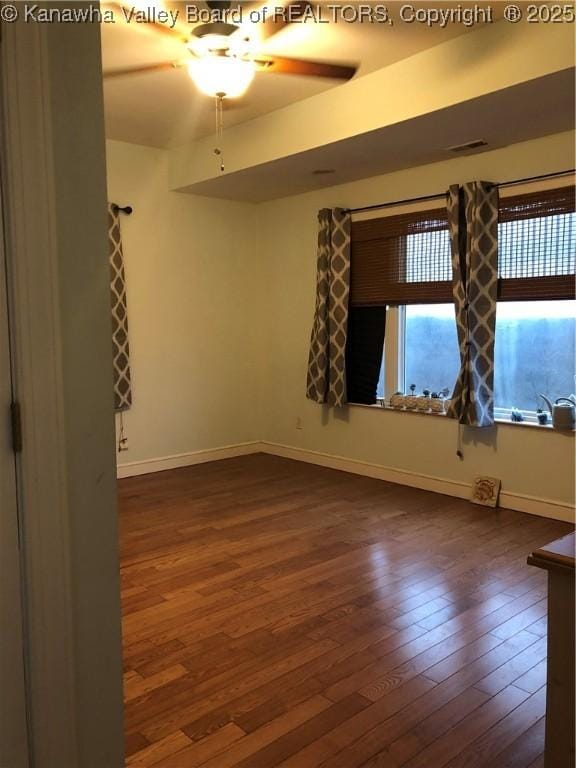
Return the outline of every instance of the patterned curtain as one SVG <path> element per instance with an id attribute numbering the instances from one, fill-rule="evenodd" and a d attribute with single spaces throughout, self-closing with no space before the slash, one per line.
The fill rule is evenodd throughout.
<path id="1" fill-rule="evenodd" d="M 114 406 L 116 411 L 124 411 L 131 407 L 132 401 L 127 309 L 125 283 L 123 252 L 118 209 L 114 204 L 108 204 L 109 219 L 108 232 L 111 287 L 112 337 L 114 376 Z"/>
<path id="2" fill-rule="evenodd" d="M 347 402 L 346 385 L 346 351 L 350 273 L 350 238 L 351 218 L 350 213 L 341 209 L 322 209 L 318 215 L 319 225 L 317 265 L 316 307 L 310 345 L 307 378 L 307 397 L 318 403 L 325 403 L 335 406 L 342 406 Z"/>
<path id="3" fill-rule="evenodd" d="M 494 348 L 497 294 L 498 262 L 498 188 L 486 182 L 472 182 L 461 186 L 451 186 L 448 195 L 448 214 L 451 243 L 453 274 L 453 290 L 461 363 L 461 367 L 447 415 L 466 425 L 481 427 L 491 426 L 494 422 Z"/>

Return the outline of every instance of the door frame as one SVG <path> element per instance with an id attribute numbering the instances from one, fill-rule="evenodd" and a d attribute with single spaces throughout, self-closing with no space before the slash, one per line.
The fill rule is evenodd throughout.
<path id="1" fill-rule="evenodd" d="M 4 27 L 1 50 L 4 144 L 5 225 L 9 251 L 7 255 L 14 355 L 14 391 L 23 408 L 23 449 L 17 460 L 19 494 L 23 519 L 30 707 L 35 754 L 62 755 L 62 765 L 76 765 L 75 722 L 73 624 L 69 559 L 70 548 L 68 511 L 64 480 L 66 473 L 56 305 L 54 224 L 52 171 L 49 153 L 50 139 L 46 108 L 48 87 L 46 53 L 40 25 Z M 34 211 L 34 226 L 30 226 L 29 211 Z"/>
<path id="2" fill-rule="evenodd" d="M 74 454 L 94 400 L 106 398 L 98 391 L 89 399 L 79 428 L 70 409 L 71 387 L 80 386 L 70 374 L 70 360 L 65 358 L 66 337 L 71 289 L 63 277 L 63 252 L 70 249 L 70 231 L 64 231 L 60 194 L 76 170 L 62 162 L 62 113 L 55 110 L 55 95 L 70 111 L 71 125 L 83 130 L 82 119 L 96 121 L 96 133 L 103 124 L 98 25 L 81 25 L 76 43 L 71 32 L 56 25 L 20 22 L 2 25 L 0 48 L 0 97 L 2 101 L 2 157 L 11 336 L 15 396 L 22 405 L 22 450 L 17 459 L 18 493 L 24 533 L 22 542 L 25 571 L 24 594 L 27 634 L 28 692 L 32 762 L 35 768 L 51 768 L 101 766 L 119 768 L 123 764 L 119 588 L 111 542 L 116 512 L 108 478 L 110 466 L 115 468 L 112 399 L 110 388 L 110 455 L 103 455 L 100 427 L 95 437 L 103 478 L 101 491 L 95 491 L 94 507 L 105 516 L 105 522 L 92 522 L 92 528 L 108 526 L 99 542 L 91 546 L 102 546 L 102 594 L 97 594 L 95 562 L 100 553 L 92 554 L 84 573 L 78 565 L 91 534 L 78 535 L 82 480 Z M 81 77 L 94 92 L 94 102 L 87 105 L 83 115 L 75 112 L 83 86 Z M 87 617 L 86 593 L 97 595 L 92 625 Z M 105 200 L 105 169 L 97 172 L 94 184 Z M 96 306 L 89 295 L 86 312 L 109 313 L 102 301 Z M 109 613 L 109 623 L 99 639 L 97 625 Z M 93 663 L 90 643 L 102 642 Z M 94 277 L 101 281 L 108 271 L 107 262 Z M 79 73 L 65 60 L 66 56 L 78 62 Z M 101 343 L 85 338 L 100 352 Z M 93 167 L 88 163 L 86 185 Z M 87 501 L 86 514 L 95 513 Z M 94 462 L 89 458 L 86 462 L 92 472 Z"/>
<path id="3" fill-rule="evenodd" d="M 23 620 L 22 589 L 23 566 L 20 547 L 21 531 L 19 516 L 17 492 L 16 457 L 14 452 L 13 415 L 11 408 L 13 393 L 6 264 L 5 257 L 5 233 L 3 219 L 3 199 L 0 167 L 0 402 L 2 411 L 0 419 L 0 564 L 2 592 L 0 599 L 2 606 L 0 613 L 1 626 L 5 628 L 0 646 L 0 759 L 0 765 L 9 765 L 15 768 L 29 768 L 29 739 L 25 661 L 25 632 Z"/>

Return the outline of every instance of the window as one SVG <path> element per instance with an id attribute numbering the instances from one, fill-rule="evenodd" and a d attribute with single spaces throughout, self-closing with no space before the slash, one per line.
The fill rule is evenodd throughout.
<path id="1" fill-rule="evenodd" d="M 576 303 L 574 299 L 574 276 L 576 272 L 576 221 L 573 186 L 559 189 L 502 198 L 500 202 L 499 246 L 499 284 L 495 348 L 495 404 L 497 417 L 508 418 L 513 407 L 531 417 L 543 403 L 539 396 L 540 391 L 554 399 L 575 391 Z M 452 275 L 449 235 L 445 210 L 440 209 L 353 223 L 352 240 L 351 311 L 358 307 L 386 307 L 386 337 L 379 375 L 370 378 L 371 399 L 361 402 L 374 402 L 415 385 L 417 392 L 453 389 L 460 367 L 460 360 L 451 285 Z"/>
<path id="2" fill-rule="evenodd" d="M 535 301 L 531 302 L 500 302 L 497 309 L 495 352 L 495 406 L 499 417 L 507 418 L 512 408 L 517 408 L 529 415 L 544 405 L 538 394 L 543 393 L 554 399 L 574 392 L 576 333 L 576 301 Z M 413 383 L 419 393 L 425 388 L 435 392 L 453 386 L 459 372 L 460 362 L 453 306 L 449 304 L 437 305 L 409 305 L 397 311 L 404 315 L 404 369 L 399 371 L 398 388 L 404 391 Z"/>
<path id="3" fill-rule="evenodd" d="M 406 389 L 414 383 L 418 392 L 427 389 L 438 392 L 447 387 L 451 390 L 460 370 L 460 360 L 455 320 L 455 313 L 453 304 L 443 304 L 439 305 L 410 305 L 405 308 L 404 337 L 404 375 L 401 388 Z"/>
<path id="4" fill-rule="evenodd" d="M 526 412 L 533 412 L 546 406 L 538 396 L 542 392 L 554 400 L 559 397 L 568 395 L 574 391 L 575 355 L 576 301 L 535 301 L 531 302 L 500 302 L 497 308 L 495 351 L 495 406 L 501 415 L 506 415 L 514 407 Z"/>

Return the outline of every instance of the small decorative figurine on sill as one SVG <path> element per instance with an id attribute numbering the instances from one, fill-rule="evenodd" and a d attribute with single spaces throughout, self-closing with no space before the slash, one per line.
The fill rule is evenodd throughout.
<path id="1" fill-rule="evenodd" d="M 547 425 L 548 423 L 548 412 L 544 411 L 543 410 L 539 408 L 536 412 L 538 423 L 541 425 Z"/>
<path id="2" fill-rule="evenodd" d="M 444 399 L 440 394 L 436 392 L 431 392 L 431 409 L 433 413 L 438 413 L 443 414 L 445 411 L 445 404 Z"/>
<path id="3" fill-rule="evenodd" d="M 417 407 L 419 411 L 423 412 L 427 412 L 430 410 L 431 406 L 430 389 L 426 388 L 422 390 L 422 395 L 417 396 Z"/>
<path id="4" fill-rule="evenodd" d="M 517 408 L 512 408 L 511 413 L 511 421 L 517 423 L 522 422 L 524 421 L 524 417 L 521 411 Z"/>
<path id="5" fill-rule="evenodd" d="M 417 408 L 418 400 L 417 396 L 415 394 L 416 384 L 411 384 L 409 388 L 411 393 L 411 394 L 406 396 L 405 401 L 405 407 L 410 410 L 413 410 Z"/>

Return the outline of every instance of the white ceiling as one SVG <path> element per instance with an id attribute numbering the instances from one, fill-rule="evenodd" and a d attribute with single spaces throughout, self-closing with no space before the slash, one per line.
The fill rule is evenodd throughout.
<path id="1" fill-rule="evenodd" d="M 214 132 L 214 105 L 211 99 L 198 93 L 184 68 L 106 80 L 104 90 L 107 137 L 112 139 L 157 147 L 172 147 Z M 418 53 L 474 29 L 460 24 L 449 24 L 444 28 L 402 23 L 397 16 L 401 3 L 388 3 L 395 20 L 394 25 L 373 23 L 346 23 L 341 19 L 336 23 L 323 24 L 310 22 L 291 24 L 268 40 L 259 50 L 263 52 L 330 61 L 358 64 L 357 78 Z M 126 23 L 122 11 L 115 9 L 115 24 L 102 24 L 103 71 L 124 67 L 182 59 L 186 47 L 176 35 L 174 39 L 144 23 Z M 337 82 L 316 78 L 258 73 L 247 94 L 239 100 L 226 103 L 225 125 L 232 126 L 338 86 Z M 143 8 L 165 5 L 180 10 L 180 21 L 185 17 L 182 4 L 140 1 L 137 5 Z M 442 7 L 484 5 L 488 3 L 443 3 Z M 421 2 L 413 5 L 437 7 L 439 3 Z M 195 3 L 200 9 L 204 3 Z"/>

